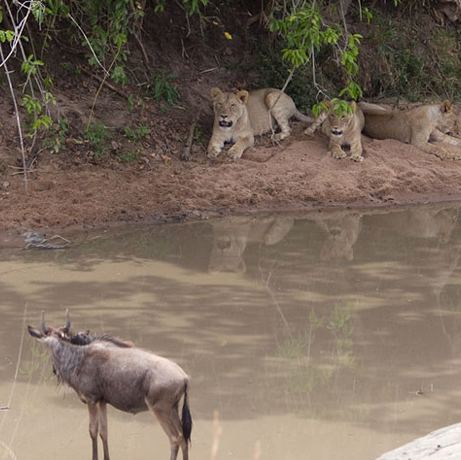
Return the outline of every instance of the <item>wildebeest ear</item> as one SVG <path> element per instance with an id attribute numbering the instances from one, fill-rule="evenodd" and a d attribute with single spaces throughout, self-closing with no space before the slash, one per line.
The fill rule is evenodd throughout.
<path id="1" fill-rule="evenodd" d="M 446 113 L 450 112 L 452 111 L 452 107 L 449 101 L 448 100 L 444 100 L 446 101 L 443 101 L 440 107 L 441 112 Z"/>
<path id="2" fill-rule="evenodd" d="M 237 99 L 238 99 L 244 104 L 246 104 L 248 100 L 249 96 L 249 95 L 248 91 L 242 90 L 240 92 L 239 90 L 236 94 Z"/>
<path id="3" fill-rule="evenodd" d="M 31 336 L 35 338 L 39 339 L 43 338 L 43 336 L 41 332 L 29 325 L 28 326 L 28 331 Z"/>
<path id="4" fill-rule="evenodd" d="M 214 86 L 211 90 L 210 95 L 211 93 L 211 97 L 213 100 L 217 98 L 218 96 L 222 94 L 222 92 L 219 88 L 215 87 Z"/>

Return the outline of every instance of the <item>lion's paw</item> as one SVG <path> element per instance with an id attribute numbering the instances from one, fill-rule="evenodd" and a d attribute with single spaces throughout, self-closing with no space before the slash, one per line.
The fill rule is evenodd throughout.
<path id="1" fill-rule="evenodd" d="M 243 153 L 243 150 L 235 145 L 233 147 L 229 149 L 228 153 L 229 157 L 233 159 L 234 160 L 240 159 Z"/>
<path id="2" fill-rule="evenodd" d="M 342 151 L 330 151 L 330 155 L 334 158 L 338 159 L 342 159 L 346 157 L 346 153 L 345 153 Z"/>
<path id="3" fill-rule="evenodd" d="M 216 147 L 210 147 L 207 151 L 207 156 L 210 158 L 214 158 L 218 157 L 221 152 L 221 149 Z"/>

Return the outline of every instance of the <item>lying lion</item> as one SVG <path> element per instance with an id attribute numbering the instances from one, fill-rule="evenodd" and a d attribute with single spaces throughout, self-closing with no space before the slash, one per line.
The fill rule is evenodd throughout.
<path id="1" fill-rule="evenodd" d="M 275 140 L 284 140 L 291 132 L 289 119 L 294 116 L 299 120 L 308 123 L 314 121 L 311 117 L 307 117 L 298 111 L 292 99 L 286 94 L 279 90 L 270 88 L 256 90 L 248 92 L 243 90 L 236 93 L 228 92 L 223 92 L 218 88 L 214 87 L 211 91 L 215 114 L 213 132 L 207 149 L 209 157 L 217 157 L 221 152 L 226 142 L 233 142 L 234 144 L 228 151 L 229 156 L 234 160 L 240 158 L 245 150 L 254 145 L 254 136 L 270 132 L 274 127 L 275 121 L 282 131 L 275 135 Z"/>
<path id="2" fill-rule="evenodd" d="M 448 159 L 452 160 L 461 158 L 461 153 L 453 153 L 448 151 L 442 146 L 431 144 L 430 140 L 445 142 L 452 145 L 461 146 L 461 139 L 448 135 L 454 132 L 457 126 L 457 118 L 449 101 L 445 101 L 438 105 L 427 105 L 400 111 L 391 111 L 377 105 L 363 102 L 358 103 L 365 116 L 364 134 L 375 139 L 395 139 L 415 146 L 428 153 L 435 155 L 443 160 Z"/>
<path id="3" fill-rule="evenodd" d="M 352 109 L 352 114 L 344 113 L 339 117 L 335 112 L 331 101 L 325 101 L 329 111 L 323 111 L 312 125 L 305 130 L 305 134 L 309 136 L 313 135 L 320 125 L 322 126 L 322 131 L 329 139 L 329 145 L 328 149 L 329 153 L 332 157 L 340 159 L 346 157 L 345 149 L 350 147 L 351 159 L 359 162 L 364 160 L 362 153 L 361 132 L 364 125 L 364 118 L 363 114 L 354 101 L 350 102 Z"/>

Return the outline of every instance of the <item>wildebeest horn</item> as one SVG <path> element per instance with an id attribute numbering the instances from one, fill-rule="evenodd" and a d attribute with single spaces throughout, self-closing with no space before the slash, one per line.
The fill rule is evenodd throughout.
<path id="1" fill-rule="evenodd" d="M 46 326 L 45 321 L 45 317 L 44 312 L 42 309 L 41 324 L 42 330 L 45 335 L 48 335 L 50 331 L 48 327 Z"/>
<path id="2" fill-rule="evenodd" d="M 62 331 L 66 333 L 69 332 L 71 326 L 71 322 L 70 318 L 69 311 L 70 310 L 66 309 L 66 324 L 62 330 Z"/>

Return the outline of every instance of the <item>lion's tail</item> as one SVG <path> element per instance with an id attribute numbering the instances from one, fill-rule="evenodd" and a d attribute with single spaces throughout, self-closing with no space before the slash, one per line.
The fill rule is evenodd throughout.
<path id="1" fill-rule="evenodd" d="M 362 100 L 358 105 L 358 107 L 362 110 L 364 114 L 382 114 L 384 113 L 389 114 L 391 113 L 388 109 L 376 104 L 364 102 Z"/>
<path id="2" fill-rule="evenodd" d="M 313 123 L 315 120 L 315 118 L 302 114 L 299 110 L 296 110 L 296 111 L 293 116 L 298 120 L 307 123 Z"/>

